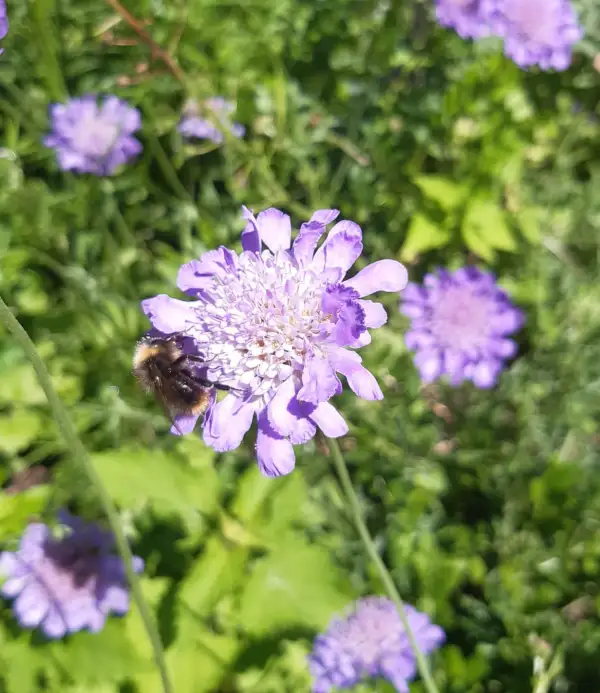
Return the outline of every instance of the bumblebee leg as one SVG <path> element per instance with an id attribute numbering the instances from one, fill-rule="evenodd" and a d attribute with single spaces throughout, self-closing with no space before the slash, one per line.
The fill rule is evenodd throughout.
<path id="1" fill-rule="evenodd" d="M 189 354 L 182 354 L 173 362 L 173 366 L 184 366 L 189 363 L 192 364 L 205 364 L 206 362 L 203 357 Z"/>

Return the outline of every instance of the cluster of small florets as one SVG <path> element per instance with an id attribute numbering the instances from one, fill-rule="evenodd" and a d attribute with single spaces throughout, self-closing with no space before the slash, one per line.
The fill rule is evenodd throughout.
<path id="1" fill-rule="evenodd" d="M 570 65 L 572 57 L 572 46 L 582 38 L 583 33 L 570 0 L 434 0 L 437 19 L 444 26 L 452 28 L 462 37 L 477 39 L 492 35 L 503 38 L 506 55 L 522 68 L 537 66 L 544 70 L 564 70 Z"/>

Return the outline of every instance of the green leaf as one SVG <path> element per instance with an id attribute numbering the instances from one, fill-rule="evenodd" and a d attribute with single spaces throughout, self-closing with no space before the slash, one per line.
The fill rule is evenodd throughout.
<path id="1" fill-rule="evenodd" d="M 513 252 L 518 249 L 513 235 L 507 223 L 505 213 L 494 202 L 480 198 L 476 198 L 469 202 L 463 221 L 462 232 L 467 244 L 472 250 L 486 259 L 492 259 L 494 255 L 493 249 Z"/>
<path id="2" fill-rule="evenodd" d="M 40 650 L 31 647 L 29 641 L 30 635 L 20 635 L 17 640 L 11 640 L 2 643 L 2 650 L 0 656 L 1 675 L 4 682 L 6 693 L 36 693 L 39 689 L 38 680 L 39 672 L 48 664 Z"/>
<path id="3" fill-rule="evenodd" d="M 46 485 L 41 485 L 26 490 L 20 493 L 14 495 L 0 494 L 0 540 L 4 541 L 8 538 L 21 534 L 22 531 L 30 518 L 39 514 L 43 511 L 50 492 L 50 487 Z"/>
<path id="4" fill-rule="evenodd" d="M 138 642 L 128 636 L 124 621 L 130 618 L 129 614 L 123 619 L 110 618 L 100 633 L 81 632 L 69 639 L 48 645 L 48 654 L 63 669 L 68 672 L 70 677 L 79 684 L 99 684 L 109 681 L 120 682 L 125 680 L 135 673 L 146 671 L 152 668 L 152 662 L 138 650 Z"/>
<path id="5" fill-rule="evenodd" d="M 17 408 L 6 414 L 0 416 L 0 451 L 10 456 L 29 446 L 36 438 L 41 429 L 41 420 L 38 414 L 30 410 Z"/>
<path id="6" fill-rule="evenodd" d="M 187 606 L 195 614 L 203 616 L 208 614 L 220 598 L 243 579 L 244 566 L 249 552 L 244 547 L 229 548 L 219 536 L 211 536 L 202 553 L 192 566 L 182 583 L 178 596 L 181 602 Z"/>
<path id="7" fill-rule="evenodd" d="M 541 214 L 539 209 L 535 207 L 525 207 L 517 213 L 516 218 L 520 229 L 523 235 L 530 243 L 535 244 L 539 243 L 541 237 L 540 218 Z"/>
<path id="8" fill-rule="evenodd" d="M 289 534 L 281 536 L 281 544 L 266 557 L 257 562 L 242 594 L 239 612 L 239 622 L 251 635 L 258 636 L 295 626 L 304 626 L 316 629 L 324 628 L 334 613 L 343 609 L 352 598 L 349 583 L 331 560 L 330 554 L 321 547 L 309 545 L 301 538 Z"/>
<path id="9" fill-rule="evenodd" d="M 239 651 L 239 643 L 235 637 L 227 635 L 217 635 L 207 628 L 185 603 L 178 599 L 174 613 L 176 618 L 174 625 L 177 636 L 166 652 L 167 667 L 174 691 L 178 693 L 200 693 L 217 690 L 220 682 L 229 670 Z M 141 653 L 146 661 L 151 662 L 152 652 L 141 618 L 135 609 L 126 619 L 126 627 L 129 638 L 137 644 Z M 159 611 L 161 602 L 170 597 L 166 592 L 170 584 L 169 580 L 142 579 L 141 584 L 144 596 L 155 612 Z M 163 693 L 162 685 L 156 668 L 151 666 L 135 672 L 131 677 L 140 693 Z"/>
<path id="10" fill-rule="evenodd" d="M 194 469 L 185 460 L 175 454 L 157 450 L 147 450 L 137 447 L 133 447 L 93 455 L 93 461 L 110 494 L 118 504 L 124 507 L 134 507 L 146 502 L 159 511 L 190 516 L 198 511 L 206 514 L 211 513 L 218 507 L 218 496 L 219 484 L 217 474 L 212 464 L 213 452 L 202 446 L 198 440 Z"/>
<path id="11" fill-rule="evenodd" d="M 408 262 L 414 260 L 419 253 L 446 245 L 450 241 L 451 235 L 450 231 L 420 214 L 416 214 L 412 219 L 407 235 L 401 250 L 400 257 L 403 261 Z"/>
<path id="12" fill-rule="evenodd" d="M 458 184 L 450 179 L 441 176 L 432 175 L 428 176 L 418 176 L 414 181 L 426 196 L 434 201 L 447 212 L 452 211 L 462 203 L 466 197 L 467 191 L 466 186 Z"/>

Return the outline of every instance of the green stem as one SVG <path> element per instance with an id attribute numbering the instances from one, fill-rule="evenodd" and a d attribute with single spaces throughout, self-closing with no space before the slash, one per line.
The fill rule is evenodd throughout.
<path id="1" fill-rule="evenodd" d="M 54 20 L 57 14 L 54 0 L 37 0 L 33 4 L 33 16 L 42 55 L 42 59 L 39 64 L 39 69 L 42 77 L 46 83 L 47 90 L 54 101 L 62 101 L 68 95 L 59 60 L 60 45 L 56 35 Z"/>
<path id="2" fill-rule="evenodd" d="M 389 596 L 395 604 L 412 649 L 415 655 L 419 672 L 428 693 L 439 693 L 428 666 L 427 660 L 419 648 L 409 624 L 402 599 L 388 570 L 379 554 L 363 518 L 360 503 L 356 494 L 343 456 L 337 440 L 328 438 L 328 444 L 331 450 L 335 467 L 350 505 L 354 522 L 368 555 L 372 560 L 377 570 Z"/>
<path id="3" fill-rule="evenodd" d="M 128 581 L 131 588 L 133 599 L 143 620 L 144 626 L 152 646 L 155 662 L 160 674 L 164 693 L 173 693 L 169 679 L 163 650 L 158 631 L 152 619 L 150 610 L 144 599 L 138 579 L 133 567 L 132 554 L 120 524 L 117 510 L 111 498 L 78 436 L 75 428 L 53 386 L 50 375 L 35 346 L 26 331 L 12 313 L 0 296 L 0 321 L 16 338 L 35 371 L 39 382 L 44 391 L 58 426 L 74 458 L 78 460 L 96 491 L 105 511 L 115 537 L 119 552 L 122 557 Z"/>

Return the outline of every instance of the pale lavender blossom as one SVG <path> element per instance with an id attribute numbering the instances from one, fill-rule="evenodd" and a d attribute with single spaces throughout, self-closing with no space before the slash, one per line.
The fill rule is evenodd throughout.
<path id="1" fill-rule="evenodd" d="M 506 55 L 522 68 L 526 68 L 537 65 L 544 70 L 564 70 L 570 65 L 572 58 L 572 46 L 583 38 L 583 32 L 578 22 L 576 12 L 569 0 L 481 0 L 482 8 L 491 30 L 494 34 L 503 38 Z"/>
<path id="2" fill-rule="evenodd" d="M 315 639 L 309 659 L 309 666 L 313 679 L 313 693 L 327 693 L 352 687 L 362 680 L 369 678 L 383 678 L 389 681 L 399 693 L 407 693 L 408 682 L 414 678 L 417 670 L 415 655 L 395 605 L 391 600 L 381 597 L 367 597 L 356 602 L 352 610 L 342 618 L 334 618 L 326 631 Z M 428 655 L 445 641 L 445 634 L 439 626 L 432 624 L 428 616 L 407 605 L 404 609 L 412 633 L 420 650 Z"/>
<path id="3" fill-rule="evenodd" d="M 482 271 L 475 267 L 465 267 L 453 272 L 443 270 L 425 276 L 423 287 L 410 282 L 402 294 L 401 311 L 411 319 L 411 327 L 404 337 L 407 348 L 417 351 L 414 360 L 423 382 L 431 382 L 446 374 L 454 386 L 465 380 L 471 380 L 478 388 L 489 388 L 494 385 L 507 360 L 517 353 L 517 344 L 507 337 L 518 330 L 524 322 L 523 312 L 514 307 L 506 293 L 498 287 L 492 274 Z"/>
<path id="4" fill-rule="evenodd" d="M 0 40 L 4 38 L 7 35 L 9 27 L 6 6 L 4 0 L 0 0 Z M 3 51 L 3 49 L 0 49 L 0 55 Z"/>
<path id="5" fill-rule="evenodd" d="M 23 628 L 40 628 L 48 638 L 57 639 L 86 628 L 95 633 L 103 628 L 109 613 L 124 614 L 129 610 L 129 597 L 124 567 L 121 558 L 115 554 L 112 534 L 95 525 L 61 512 L 60 519 L 66 532 L 62 537 L 56 537 L 44 523 L 32 523 L 26 528 L 17 551 L 5 551 L 0 554 L 0 572 L 6 579 L 0 591 L 4 597 L 14 599 L 13 612 Z M 143 569 L 142 559 L 134 557 L 134 567 L 137 573 Z"/>
<path id="6" fill-rule="evenodd" d="M 99 106 L 96 95 L 87 95 L 82 97 L 74 98 L 65 104 L 53 104 L 50 108 L 52 131 L 44 140 L 45 145 L 56 150 L 58 162 L 61 169 L 104 176 L 112 174 L 116 169 L 140 153 L 142 148 L 140 142 L 131 135 L 142 127 L 140 112 L 115 96 L 107 96 Z"/>
<path id="7" fill-rule="evenodd" d="M 454 29 L 458 35 L 464 38 L 481 38 L 490 34 L 489 28 L 481 11 L 481 0 L 435 0 L 436 17 L 438 21 L 442 26 Z"/>
<path id="8" fill-rule="evenodd" d="M 224 140 L 224 131 L 230 131 L 233 136 L 240 138 L 245 135 L 245 129 L 240 123 L 231 123 L 231 115 L 235 109 L 235 105 L 221 97 L 215 97 L 205 100 L 202 107 L 192 101 L 188 102 L 178 127 L 179 132 L 186 138 L 208 139 L 220 145 Z M 212 116 L 207 119 L 207 115 Z"/>
<path id="9" fill-rule="evenodd" d="M 141 303 L 155 330 L 164 334 L 183 333 L 193 341 L 193 350 L 205 360 L 204 378 L 234 388 L 225 398 L 210 407 L 204 419 L 203 440 L 217 451 L 237 449 L 256 417 L 257 423 L 256 452 L 260 470 L 269 477 L 290 473 L 296 464 L 293 446 L 312 439 L 318 427 L 328 436 L 338 437 L 347 433 L 348 425 L 329 399 L 343 390 L 338 372 L 358 396 L 371 401 L 384 397 L 373 375 L 363 365 L 356 350 L 370 342 L 369 328 L 381 327 L 388 318 L 382 305 L 363 298 L 377 291 L 399 292 L 407 284 L 407 271 L 400 263 L 392 260 L 375 261 L 349 279 L 343 279 L 362 252 L 362 230 L 353 221 L 340 221 L 330 231 L 321 247 L 316 248 L 327 227 L 340 213 L 336 210 L 319 210 L 303 225 L 293 243 L 290 217 L 273 207 L 256 215 L 243 207 L 243 217 L 248 221 L 241 238 L 243 250 L 240 254 L 223 247 L 209 252 L 181 267 L 176 285 L 197 300 L 183 302 L 162 294 Z M 197 417 L 177 417 L 172 433 L 193 431 Z"/>

